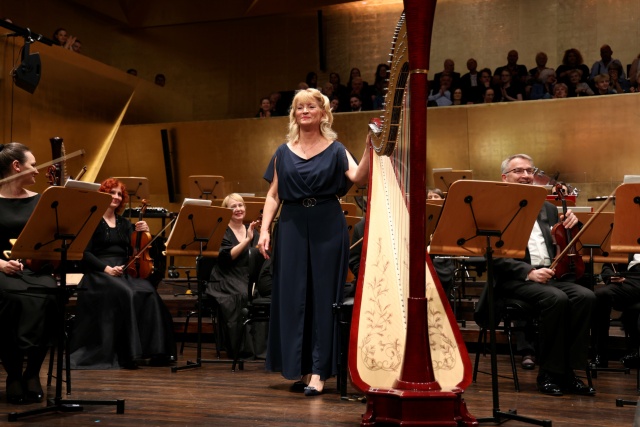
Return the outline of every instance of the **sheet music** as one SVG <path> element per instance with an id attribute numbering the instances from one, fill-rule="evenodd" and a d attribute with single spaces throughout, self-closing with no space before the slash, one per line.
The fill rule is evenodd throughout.
<path id="1" fill-rule="evenodd" d="M 98 191 L 100 187 L 100 184 L 74 180 L 69 178 L 65 183 L 64 186 L 66 188 L 73 188 L 90 191 Z"/>

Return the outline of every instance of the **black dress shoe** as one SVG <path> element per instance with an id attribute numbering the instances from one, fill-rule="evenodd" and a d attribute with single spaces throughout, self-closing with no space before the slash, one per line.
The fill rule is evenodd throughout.
<path id="1" fill-rule="evenodd" d="M 18 405 L 27 403 L 26 398 L 24 392 L 23 385 L 21 380 L 11 380 L 7 377 L 6 388 L 6 398 L 8 403 L 11 404 Z"/>
<path id="2" fill-rule="evenodd" d="M 521 367 L 526 370 L 531 370 L 535 369 L 535 357 L 531 355 L 523 355 L 522 358 L 521 363 Z"/>
<path id="3" fill-rule="evenodd" d="M 318 391 L 315 387 L 311 386 L 308 386 L 304 388 L 304 395 L 308 397 L 313 396 L 317 396 L 322 394 L 322 391 Z"/>
<path id="4" fill-rule="evenodd" d="M 537 378 L 537 384 L 538 390 L 542 393 L 547 395 L 558 396 L 562 396 L 563 394 L 561 387 L 558 385 L 558 381 L 549 374 L 547 373 L 540 373 Z"/>
<path id="5" fill-rule="evenodd" d="M 124 369 L 131 370 L 135 370 L 139 369 L 139 365 L 137 361 L 133 360 L 129 361 L 128 361 L 120 363 L 120 367 Z"/>
<path id="6" fill-rule="evenodd" d="M 39 376 L 35 376 L 31 378 L 24 378 L 25 390 L 25 396 L 27 401 L 33 403 L 38 403 L 42 402 L 44 395 Z"/>
<path id="7" fill-rule="evenodd" d="M 633 369 L 640 368 L 640 354 L 636 352 L 636 353 L 629 354 L 621 358 L 620 360 L 626 368 L 627 368 Z"/>
<path id="8" fill-rule="evenodd" d="M 566 385 L 565 390 L 568 393 L 586 396 L 592 396 L 596 394 L 596 390 L 592 387 L 585 384 L 581 379 L 574 375 L 568 380 Z"/>
<path id="9" fill-rule="evenodd" d="M 598 354 L 592 359 L 591 363 L 592 367 L 599 368 L 608 368 L 608 360 L 603 356 Z"/>

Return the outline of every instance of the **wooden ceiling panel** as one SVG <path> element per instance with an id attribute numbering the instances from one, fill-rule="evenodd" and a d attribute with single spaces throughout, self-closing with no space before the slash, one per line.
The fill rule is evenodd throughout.
<path id="1" fill-rule="evenodd" d="M 309 0 L 302 2 L 298 0 L 191 0 L 187 1 L 163 0 L 68 0 L 74 3 L 93 10 L 117 20 L 132 28 L 142 28 L 227 20 L 234 20 L 252 17 L 279 14 L 283 14 L 320 9 L 324 7 L 352 2 L 356 0 Z"/>

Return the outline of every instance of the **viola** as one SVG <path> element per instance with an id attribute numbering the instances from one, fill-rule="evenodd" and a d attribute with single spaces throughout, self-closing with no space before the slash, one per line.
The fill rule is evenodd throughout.
<path id="1" fill-rule="evenodd" d="M 150 232 L 134 231 L 131 236 L 131 242 L 132 254 L 127 265 L 126 271 L 129 276 L 146 279 L 152 274 L 154 269 L 153 260 L 149 253 L 149 249 L 152 238 Z M 145 212 L 148 204 L 147 200 L 143 198 L 139 216 L 139 221 L 142 221 Z"/>
<path id="2" fill-rule="evenodd" d="M 554 244 L 557 248 L 556 253 L 559 254 L 552 264 L 555 265 L 555 277 L 560 280 L 567 281 L 575 281 L 581 278 L 585 272 L 585 266 L 582 258 L 576 249 L 576 240 L 571 237 L 579 233 L 579 229 L 577 225 L 569 229 L 564 226 L 561 221 L 553 226 L 551 231 Z M 566 218 L 567 210 L 567 204 L 562 189 L 562 184 L 557 184 L 557 196 L 562 204 L 564 218 Z"/>

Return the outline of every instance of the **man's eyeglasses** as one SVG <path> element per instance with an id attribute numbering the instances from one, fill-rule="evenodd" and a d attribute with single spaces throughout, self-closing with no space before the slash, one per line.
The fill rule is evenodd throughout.
<path id="1" fill-rule="evenodd" d="M 533 175 L 536 170 L 535 168 L 515 168 L 506 172 L 505 171 L 505 175 L 509 173 L 513 173 L 517 175 L 523 175 L 525 172 L 530 175 Z"/>

